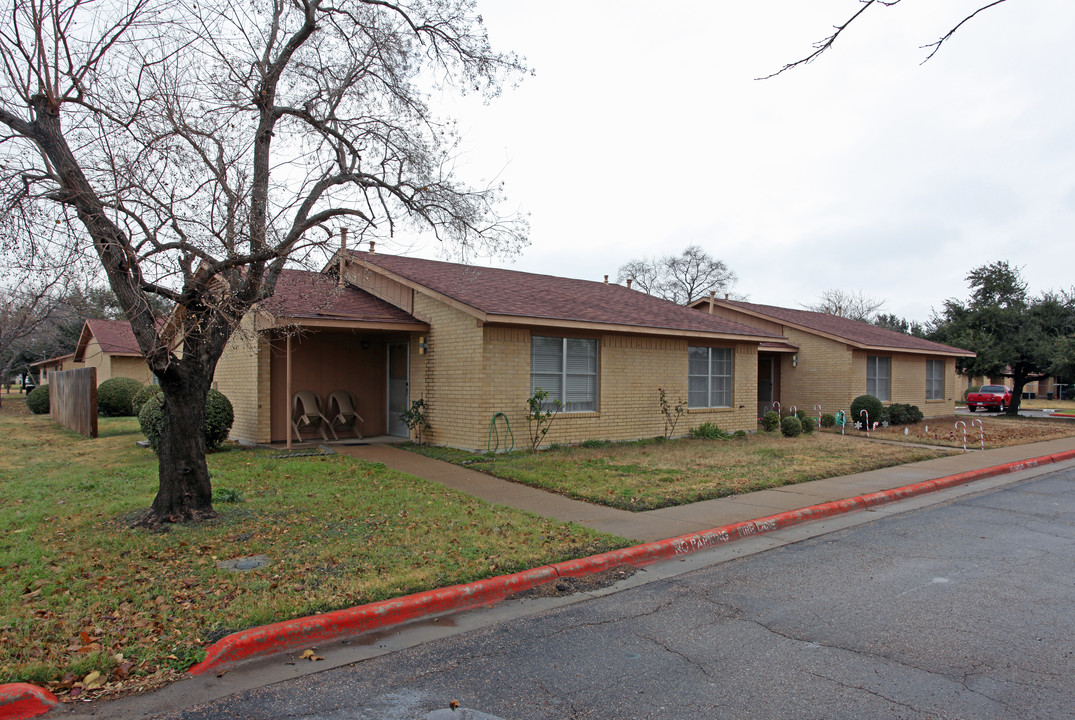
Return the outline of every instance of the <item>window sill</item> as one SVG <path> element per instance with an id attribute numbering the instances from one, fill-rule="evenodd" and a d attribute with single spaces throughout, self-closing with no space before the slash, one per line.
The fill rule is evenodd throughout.
<path id="1" fill-rule="evenodd" d="M 718 406 L 714 407 L 704 407 L 688 408 L 687 411 L 690 414 L 720 412 L 729 412 L 735 409 L 731 406 Z"/>
<path id="2" fill-rule="evenodd" d="M 578 411 L 562 410 L 555 413 L 553 417 L 579 418 L 596 417 L 600 417 L 600 411 Z"/>

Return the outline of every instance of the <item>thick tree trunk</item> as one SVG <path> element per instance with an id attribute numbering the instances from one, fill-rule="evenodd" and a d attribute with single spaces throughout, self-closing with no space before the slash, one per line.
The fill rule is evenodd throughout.
<path id="1" fill-rule="evenodd" d="M 1013 379 L 1012 399 L 1004 413 L 1009 416 L 1018 416 L 1023 390 L 1028 380 L 1027 378 L 1017 374 Z"/>
<path id="2" fill-rule="evenodd" d="M 209 383 L 203 374 L 181 363 L 180 368 L 175 368 L 160 380 L 163 393 L 163 425 L 158 449 L 159 467 L 159 489 L 150 511 L 136 524 L 154 529 L 164 523 L 196 521 L 217 516 L 212 506 L 212 489 L 205 456 L 205 404 Z"/>

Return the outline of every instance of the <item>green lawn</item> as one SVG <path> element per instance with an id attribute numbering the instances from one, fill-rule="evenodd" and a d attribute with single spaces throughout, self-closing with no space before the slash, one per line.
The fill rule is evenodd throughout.
<path id="1" fill-rule="evenodd" d="M 71 696 L 136 690 L 166 683 L 204 656 L 204 648 L 226 632 L 505 573 L 627 545 L 626 540 L 487 503 L 455 491 L 372 464 L 337 455 L 282 459 L 269 451 L 233 448 L 209 456 L 219 519 L 194 526 L 170 526 L 158 534 L 129 528 L 129 523 L 149 505 L 156 490 L 156 459 L 151 451 L 134 446 L 140 437 L 135 420 L 101 418 L 99 439 L 87 439 L 56 427 L 44 416 L 30 416 L 20 402 L 6 397 L 0 416 L 0 435 L 4 438 L 0 462 L 0 682 L 32 681 Z M 219 568 L 216 563 L 254 555 L 268 555 L 270 565 L 244 573 Z"/>

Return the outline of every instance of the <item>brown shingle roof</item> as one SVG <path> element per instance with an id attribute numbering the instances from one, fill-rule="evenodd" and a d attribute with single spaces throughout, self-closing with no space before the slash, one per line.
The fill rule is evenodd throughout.
<path id="1" fill-rule="evenodd" d="M 124 320 L 117 320 L 95 319 L 91 318 L 86 320 L 75 352 L 76 360 L 82 360 L 85 353 L 85 347 L 91 336 L 96 340 L 104 353 L 114 355 L 142 356 L 142 354 L 129 323 Z"/>
<path id="2" fill-rule="evenodd" d="M 490 321 L 511 321 L 524 322 L 528 319 L 607 325 L 680 332 L 740 336 L 769 339 L 780 336 L 744 324 L 704 314 L 668 301 L 618 285 L 509 270 L 350 250 L 350 257 L 372 268 L 378 269 L 412 287 L 431 291 L 483 314 Z"/>
<path id="3" fill-rule="evenodd" d="M 357 320 L 380 323 L 419 323 L 416 319 L 404 311 L 362 290 L 349 285 L 339 286 L 334 278 L 321 273 L 297 270 L 283 270 L 277 282 L 275 292 L 273 296 L 259 304 L 259 308 L 279 318 L 338 320 Z"/>
<path id="4" fill-rule="evenodd" d="M 739 310 L 745 313 L 843 340 L 851 344 L 867 348 L 899 350 L 963 356 L 974 356 L 973 352 L 875 326 L 868 323 L 819 312 L 784 308 L 741 301 L 715 300 L 716 305 Z M 694 304 L 703 307 L 707 300 Z"/>

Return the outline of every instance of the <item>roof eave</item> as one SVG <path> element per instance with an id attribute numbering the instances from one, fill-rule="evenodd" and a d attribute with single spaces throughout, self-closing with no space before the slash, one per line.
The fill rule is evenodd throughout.
<path id="1" fill-rule="evenodd" d="M 297 327 L 374 330 L 381 331 L 422 331 L 430 329 L 428 324 L 417 320 L 407 322 L 403 321 L 371 321 L 358 319 L 338 318 L 315 318 L 292 316 L 285 316 L 277 317 L 264 312 L 259 316 L 264 322 L 259 324 L 259 330 L 263 330 L 290 327 Z"/>
<path id="2" fill-rule="evenodd" d="M 760 336 L 744 334 L 711 332 L 710 331 L 629 325 L 588 321 L 579 321 L 529 316 L 497 315 L 490 314 L 485 316 L 485 323 L 494 324 L 562 328 L 566 329 L 614 332 L 634 334 L 698 338 L 747 342 L 767 342 L 775 340 L 777 336 Z"/>

